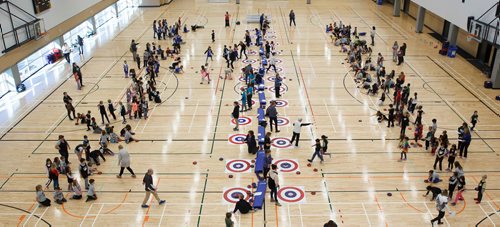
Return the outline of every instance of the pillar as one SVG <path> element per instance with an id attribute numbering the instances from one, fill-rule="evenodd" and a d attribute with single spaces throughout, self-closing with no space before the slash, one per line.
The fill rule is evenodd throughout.
<path id="1" fill-rule="evenodd" d="M 12 65 L 10 69 L 11 69 L 12 77 L 14 81 L 14 82 L 16 89 L 18 85 L 22 83 L 20 76 L 19 69 L 17 65 L 18 64 L 13 64 L 15 65 Z"/>
<path id="2" fill-rule="evenodd" d="M 311 4 L 311 0 L 307 0 L 307 4 Z"/>
<path id="3" fill-rule="evenodd" d="M 458 27 L 455 25 L 451 23 L 450 24 L 448 31 L 448 35 L 447 40 L 450 44 L 451 45 L 456 46 L 457 44 L 458 31 Z"/>
<path id="4" fill-rule="evenodd" d="M 116 18 L 119 18 L 118 4 L 117 1 L 114 5 L 116 16 Z"/>
<path id="5" fill-rule="evenodd" d="M 423 31 L 425 16 L 426 9 L 424 7 L 420 6 L 419 5 L 416 21 L 416 31 L 417 33 L 421 33 Z"/>
<path id="6" fill-rule="evenodd" d="M 236 0 L 236 4 L 240 4 L 240 0 Z"/>
<path id="7" fill-rule="evenodd" d="M 500 88 L 500 50 L 497 50 L 495 60 L 495 62 L 493 63 L 493 67 L 492 71 L 491 76 L 492 87 L 495 88 Z"/>
<path id="8" fill-rule="evenodd" d="M 400 16 L 401 6 L 401 0 L 394 0 L 393 16 L 395 17 L 399 17 Z"/>
<path id="9" fill-rule="evenodd" d="M 61 47 L 61 49 L 64 44 L 66 42 L 64 40 L 64 36 L 62 35 L 58 37 L 58 40 L 59 44 Z M 71 45 L 71 43 L 67 44 L 70 45 Z"/>
<path id="10" fill-rule="evenodd" d="M 96 33 L 97 31 L 95 30 L 97 30 L 95 17 L 93 15 L 90 19 L 90 24 L 91 22 L 93 32 Z"/>

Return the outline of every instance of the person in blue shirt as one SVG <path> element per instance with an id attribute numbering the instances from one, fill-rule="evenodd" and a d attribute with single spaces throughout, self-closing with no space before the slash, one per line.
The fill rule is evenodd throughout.
<path id="1" fill-rule="evenodd" d="M 241 112 L 247 111 L 247 92 L 245 88 L 241 88 L 241 103 L 242 101 L 241 106 L 242 104 Z"/>
<path id="2" fill-rule="evenodd" d="M 254 88 L 252 83 L 252 86 L 249 85 L 247 88 L 247 98 L 248 110 L 252 110 L 252 99 Z"/>
<path id="3" fill-rule="evenodd" d="M 282 84 L 282 79 L 278 73 L 276 73 L 276 76 L 274 82 L 275 92 L 275 96 L 276 98 L 280 98 L 281 97 L 280 92 L 280 88 Z"/>

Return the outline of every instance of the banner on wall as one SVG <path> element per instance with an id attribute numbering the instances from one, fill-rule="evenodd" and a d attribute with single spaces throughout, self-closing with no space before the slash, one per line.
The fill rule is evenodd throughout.
<path id="1" fill-rule="evenodd" d="M 38 14 L 47 10 L 51 8 L 51 4 L 50 0 L 32 0 L 34 8 L 35 15 L 36 14 Z"/>

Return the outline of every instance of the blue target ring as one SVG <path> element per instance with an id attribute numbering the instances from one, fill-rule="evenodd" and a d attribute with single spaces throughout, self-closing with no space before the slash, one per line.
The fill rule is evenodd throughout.
<path id="1" fill-rule="evenodd" d="M 277 194 L 279 199 L 284 202 L 289 203 L 294 203 L 301 202 L 305 197 L 305 193 L 303 189 L 298 187 L 288 186 L 279 189 Z"/>
<path id="2" fill-rule="evenodd" d="M 284 126 L 289 124 L 289 120 L 287 118 L 283 117 L 278 117 L 277 122 L 279 127 L 280 126 Z"/>
<path id="3" fill-rule="evenodd" d="M 232 135 L 228 138 L 228 142 L 232 144 L 239 145 L 244 144 L 244 142 L 243 142 L 246 137 L 246 135 L 244 134 L 235 134 L 233 135 Z"/>
<path id="4" fill-rule="evenodd" d="M 234 188 L 229 188 L 225 190 L 223 194 L 223 198 L 226 202 L 233 203 L 237 203 L 239 200 L 238 196 L 241 195 L 243 195 L 245 200 L 248 200 L 250 197 L 250 193 L 247 189 L 238 187 Z"/>
<path id="5" fill-rule="evenodd" d="M 242 116 L 244 117 L 239 117 L 238 119 L 239 125 L 248 125 L 253 121 L 248 117 Z M 236 124 L 236 122 L 234 118 L 231 121 L 232 124 Z"/>
<path id="6" fill-rule="evenodd" d="M 274 88 L 276 87 L 272 86 L 270 88 L 269 86 L 267 90 L 270 91 L 268 92 L 274 93 L 276 89 Z M 281 94 L 287 91 L 287 88 L 283 86 L 280 87 L 280 92 Z"/>
<path id="7" fill-rule="evenodd" d="M 226 163 L 226 170 L 229 172 L 234 172 L 239 173 L 244 172 L 250 169 L 251 165 L 247 160 L 231 160 Z"/>
<path id="8" fill-rule="evenodd" d="M 249 64 L 253 64 L 257 62 L 257 60 L 253 59 L 246 59 L 241 61 L 244 63 Z"/>
<path id="9" fill-rule="evenodd" d="M 282 160 L 277 160 L 272 163 L 278 166 L 280 171 L 283 172 L 292 172 L 298 170 L 299 165 L 295 160 L 287 159 L 280 159 Z"/>
<path id="10" fill-rule="evenodd" d="M 276 107 L 284 107 L 288 106 L 288 102 L 285 100 L 281 100 L 277 99 L 279 100 L 274 100 L 276 103 Z"/>
<path id="11" fill-rule="evenodd" d="M 289 139 L 287 138 L 275 138 L 271 140 L 271 145 L 278 148 L 287 148 L 291 146 L 292 145 Z"/>

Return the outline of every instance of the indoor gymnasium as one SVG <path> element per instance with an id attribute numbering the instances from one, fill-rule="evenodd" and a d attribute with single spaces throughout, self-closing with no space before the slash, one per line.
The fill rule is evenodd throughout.
<path id="1" fill-rule="evenodd" d="M 228 227 L 339 226 L 500 226 L 500 51 L 500 7 L 497 0 L 113 0 L 2 0 L 0 4 L 1 43 L 0 66 L 0 226 L 224 226 Z"/>

